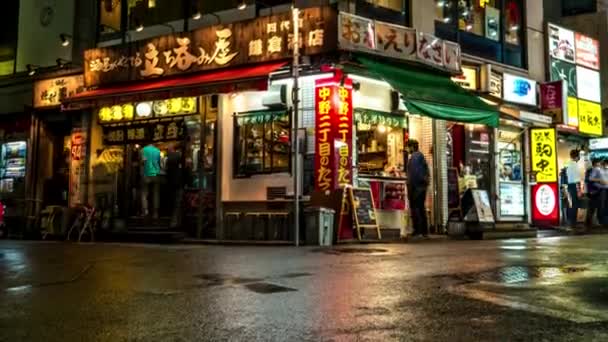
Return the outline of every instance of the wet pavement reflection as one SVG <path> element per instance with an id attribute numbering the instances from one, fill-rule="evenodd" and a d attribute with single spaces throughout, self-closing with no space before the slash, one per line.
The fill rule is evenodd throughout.
<path id="1" fill-rule="evenodd" d="M 120 341 L 124 340 L 171 341 L 451 341 L 495 340 L 608 341 L 608 258 L 608 235 L 578 237 L 484 241 L 444 241 L 418 244 L 352 245 L 329 248 L 189 246 L 167 246 L 120 244 L 76 244 L 0 241 L 0 341 Z"/>

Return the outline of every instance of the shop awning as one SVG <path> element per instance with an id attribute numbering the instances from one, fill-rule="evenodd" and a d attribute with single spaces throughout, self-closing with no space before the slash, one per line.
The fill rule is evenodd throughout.
<path id="1" fill-rule="evenodd" d="M 285 109 L 281 110 L 260 110 L 245 112 L 243 112 L 236 114 L 237 122 L 239 125 L 252 124 L 260 124 L 267 123 L 271 122 L 275 120 L 283 120 L 288 116 L 289 112 Z"/>
<path id="2" fill-rule="evenodd" d="M 443 120 L 480 124 L 497 127 L 499 123 L 499 114 L 496 109 L 481 100 L 475 95 L 470 93 L 453 82 L 449 77 L 403 65 L 396 66 L 362 57 L 357 58 L 368 71 L 375 76 L 383 79 L 402 94 L 406 107 L 411 113 L 424 115 Z"/>
<path id="3" fill-rule="evenodd" d="M 404 114 L 400 116 L 390 113 L 384 112 L 371 109 L 361 108 L 354 108 L 354 114 L 356 123 L 372 124 L 383 125 L 391 127 L 407 128 L 407 119 Z"/>
<path id="4" fill-rule="evenodd" d="M 235 68 L 223 69 L 207 72 L 153 80 L 114 86 L 87 91 L 76 95 L 64 101 L 63 105 L 68 107 L 73 106 L 79 107 L 107 105 L 113 103 L 119 103 L 132 102 L 198 95 L 214 92 L 226 92 L 253 89 L 264 90 L 267 84 L 266 80 L 269 74 L 288 64 L 284 61 Z"/>

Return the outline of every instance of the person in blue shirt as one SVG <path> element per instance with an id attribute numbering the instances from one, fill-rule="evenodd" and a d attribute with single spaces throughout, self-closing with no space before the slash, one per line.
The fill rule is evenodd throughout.
<path id="1" fill-rule="evenodd" d="M 143 169 L 142 186 L 142 190 L 141 194 L 142 198 L 142 206 L 143 216 L 149 216 L 149 209 L 148 200 L 150 188 L 152 188 L 153 205 L 152 210 L 152 214 L 153 218 L 158 218 L 160 199 L 160 182 L 159 175 L 161 170 L 160 166 L 161 156 L 160 150 L 153 144 L 149 144 L 141 150 Z"/>
<path id="2" fill-rule="evenodd" d="M 414 231 L 412 236 L 422 235 L 427 237 L 428 227 L 425 204 L 427 190 L 430 178 L 428 165 L 423 154 L 419 150 L 419 145 L 417 141 L 412 139 L 408 143 L 411 152 L 411 156 L 407 166 L 407 183 L 410 212 L 412 218 Z"/>

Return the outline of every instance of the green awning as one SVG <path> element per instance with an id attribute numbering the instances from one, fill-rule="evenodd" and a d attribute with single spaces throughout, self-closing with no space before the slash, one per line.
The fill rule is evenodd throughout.
<path id="1" fill-rule="evenodd" d="M 497 127 L 499 123 L 499 113 L 496 109 L 453 82 L 449 77 L 424 70 L 418 70 L 406 65 L 392 65 L 362 57 L 356 57 L 369 72 L 375 76 L 383 79 L 402 94 L 405 104 L 409 112 L 443 120 L 480 124 Z"/>
<path id="2" fill-rule="evenodd" d="M 260 110 L 238 113 L 236 116 L 238 125 L 255 124 L 261 124 L 279 120 L 287 120 L 289 112 L 286 110 L 272 110 Z"/>
<path id="3" fill-rule="evenodd" d="M 403 115 L 397 115 L 390 113 L 369 109 L 362 108 L 354 108 L 354 114 L 355 122 L 359 123 L 370 124 L 378 124 L 387 126 L 392 127 L 407 128 L 407 118 Z"/>

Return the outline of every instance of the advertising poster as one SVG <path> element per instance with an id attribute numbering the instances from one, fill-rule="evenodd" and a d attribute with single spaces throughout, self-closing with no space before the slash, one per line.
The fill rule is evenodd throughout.
<path id="1" fill-rule="evenodd" d="M 579 131 L 587 134 L 601 136 L 603 131 L 602 109 L 600 104 L 587 101 L 583 100 L 578 100 L 579 118 Z"/>
<path id="2" fill-rule="evenodd" d="M 501 216 L 525 216 L 524 201 L 524 195 L 523 184 L 517 183 L 500 182 L 500 212 Z"/>
<path id="3" fill-rule="evenodd" d="M 548 24 L 549 44 L 549 52 L 551 57 L 564 61 L 571 63 L 575 63 L 576 60 L 575 55 L 575 37 L 574 32 L 552 24 Z"/>
<path id="4" fill-rule="evenodd" d="M 601 103 L 601 95 L 600 72 L 579 66 L 576 67 L 577 81 L 577 90 L 578 98 L 594 102 Z"/>
<path id="5" fill-rule="evenodd" d="M 540 183 L 533 186 L 532 191 L 532 219 L 535 224 L 541 226 L 553 226 L 558 224 L 559 220 L 558 190 L 557 183 L 548 183 L 542 184 Z"/>
<path id="6" fill-rule="evenodd" d="M 485 6 L 485 28 L 486 38 L 496 41 L 499 41 L 500 37 L 500 11 L 496 8 L 489 6 Z"/>
<path id="7" fill-rule="evenodd" d="M 71 207 L 84 203 L 84 191 L 86 176 L 86 157 L 87 153 L 86 148 L 87 139 L 86 132 L 79 128 L 73 128 L 71 136 L 70 171 L 69 178 L 69 204 Z"/>
<path id="8" fill-rule="evenodd" d="M 541 84 L 540 89 L 541 94 L 540 99 L 540 105 L 542 113 L 553 117 L 553 122 L 560 123 L 565 123 L 564 117 L 567 117 L 567 113 L 563 113 L 567 108 L 567 81 L 560 80 Z"/>
<path id="9" fill-rule="evenodd" d="M 532 171 L 536 173 L 536 178 L 537 182 L 557 182 L 558 171 L 557 166 L 556 141 L 556 132 L 554 128 L 535 128 L 530 130 L 531 132 L 531 151 Z"/>
<path id="10" fill-rule="evenodd" d="M 553 59 L 551 61 L 551 68 L 550 73 L 551 81 L 555 81 L 562 80 L 567 81 L 568 85 L 568 96 L 577 97 L 577 82 L 576 65 L 568 63 Z"/>
<path id="11" fill-rule="evenodd" d="M 599 70 L 600 66 L 599 51 L 599 41 L 579 33 L 575 33 L 576 45 L 576 64 L 587 67 L 595 70 Z"/>
<path id="12" fill-rule="evenodd" d="M 505 73 L 503 76 L 503 99 L 510 102 L 534 106 L 537 104 L 537 92 L 536 81 L 522 77 Z"/>

